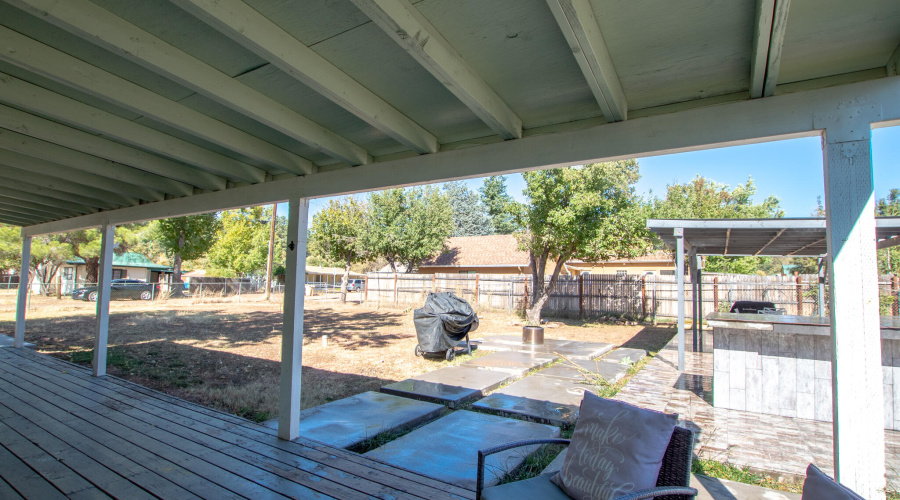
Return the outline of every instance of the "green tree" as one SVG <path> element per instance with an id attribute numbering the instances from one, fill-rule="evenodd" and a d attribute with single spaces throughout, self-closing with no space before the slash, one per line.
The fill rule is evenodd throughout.
<path id="1" fill-rule="evenodd" d="M 454 228 L 450 236 L 454 237 L 463 236 L 474 236 L 489 235 L 494 233 L 492 220 L 481 198 L 473 192 L 461 181 L 448 182 L 443 185 L 443 190 L 447 197 L 451 208 Z"/>
<path id="2" fill-rule="evenodd" d="M 885 216 L 900 217 L 900 189 L 891 189 L 887 197 L 881 199 L 876 202 L 876 216 Z M 879 273 L 884 274 L 892 273 L 897 275 L 900 270 L 900 263 L 898 257 L 897 247 L 878 250 L 878 265 Z"/>
<path id="3" fill-rule="evenodd" d="M 0 224 L 0 270 L 13 269 L 19 269 L 21 265 L 21 257 L 22 245 L 21 228 L 4 224 Z"/>
<path id="4" fill-rule="evenodd" d="M 268 250 L 269 232 L 268 224 L 271 211 L 262 206 L 252 207 L 226 211 L 220 213 L 219 220 L 221 224 L 216 236 L 216 241 L 208 251 L 209 262 L 216 274 L 227 276 L 244 276 L 265 271 Z"/>
<path id="5" fill-rule="evenodd" d="M 182 266 L 183 260 L 190 260 L 199 258 L 209 250 L 215 242 L 221 224 L 215 213 L 208 213 L 154 221 L 150 235 L 157 241 L 167 256 L 173 259 L 173 283 L 182 283 Z M 181 286 L 174 289 L 180 290 Z"/>
<path id="6" fill-rule="evenodd" d="M 687 219 L 771 218 L 782 218 L 784 214 L 780 207 L 778 198 L 770 195 L 760 203 L 754 203 L 752 197 L 757 193 L 751 177 L 746 183 L 729 190 L 729 186 L 697 176 L 690 183 L 668 185 L 665 198 L 653 200 L 651 210 L 655 218 Z M 752 274 L 757 272 L 766 261 L 764 257 L 736 257 L 712 256 L 706 260 L 706 271 L 742 274 Z"/>
<path id="7" fill-rule="evenodd" d="M 43 235 L 32 238 L 30 271 L 41 281 L 41 294 L 49 294 L 54 293 L 50 286 L 60 267 L 73 257 L 72 246 L 64 241 L 60 236 L 52 235 Z"/>
<path id="8" fill-rule="evenodd" d="M 512 197 L 507 193 L 506 180 L 505 176 L 493 176 L 485 179 L 483 185 L 479 190 L 483 204 L 487 207 L 487 211 L 492 221 L 493 229 L 495 234 L 511 234 L 518 229 L 514 212 L 516 204 Z"/>
<path id="9" fill-rule="evenodd" d="M 365 261 L 367 257 L 366 247 L 362 243 L 362 236 L 366 226 L 366 207 L 351 197 L 340 200 L 330 200 L 329 206 L 314 215 L 309 235 L 310 252 L 332 261 L 339 261 L 344 269 L 341 284 L 341 301 L 346 303 L 347 285 L 352 264 Z"/>
<path id="10" fill-rule="evenodd" d="M 391 264 L 396 273 L 396 263 L 404 264 L 408 272 L 412 272 L 422 260 L 438 255 L 444 247 L 446 239 L 453 230 L 453 224 L 450 205 L 446 195 L 442 194 L 438 189 L 429 186 L 424 188 L 396 189 L 372 193 L 369 198 L 369 205 L 363 242 L 373 257 L 382 257 Z"/>
<path id="11" fill-rule="evenodd" d="M 608 259 L 614 257 L 627 258 L 642 255 L 648 249 L 650 238 L 639 200 L 634 193 L 634 184 L 639 178 L 639 164 L 634 160 L 591 164 L 586 166 L 545 170 L 525 173 L 527 203 L 517 208 L 517 221 L 524 230 L 519 236 L 520 247 L 529 253 L 532 270 L 532 286 L 525 320 L 532 324 L 539 323 L 541 310 L 552 292 L 564 263 L 573 258 L 588 260 Z M 552 262 L 552 269 L 547 269 L 548 262 Z"/>

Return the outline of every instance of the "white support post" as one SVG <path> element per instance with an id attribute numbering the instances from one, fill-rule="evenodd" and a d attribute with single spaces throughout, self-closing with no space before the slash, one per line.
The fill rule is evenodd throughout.
<path id="1" fill-rule="evenodd" d="M 30 260 L 32 237 L 26 236 L 23 230 L 22 235 L 22 249 L 20 274 L 17 298 L 16 319 L 14 338 L 14 347 L 19 348 L 24 347 L 25 318 L 28 298 L 28 291 L 30 284 Z"/>
<path id="2" fill-rule="evenodd" d="M 307 234 L 309 200 L 292 196 L 289 200 L 288 229 L 286 255 L 286 280 L 285 284 L 279 407 L 278 436 L 284 440 L 292 440 L 299 437 L 299 425 L 304 306 L 304 286 L 306 270 Z"/>
<path id="3" fill-rule="evenodd" d="M 691 282 L 692 300 L 691 298 L 692 314 L 692 352 L 698 352 L 698 325 L 697 278 L 697 257 L 694 249 L 690 248 L 688 255 L 688 260 L 689 274 Z"/>
<path id="4" fill-rule="evenodd" d="M 684 329 L 685 313 L 684 262 L 684 251 L 683 228 L 674 228 L 674 235 L 676 239 L 676 272 L 678 291 L 678 371 L 683 372 L 685 368 L 685 333 Z"/>
<path id="5" fill-rule="evenodd" d="M 97 288 L 98 292 L 96 310 L 96 325 L 94 351 L 92 363 L 93 375 L 98 377 L 106 375 L 109 314 L 109 303 L 111 287 L 112 263 L 115 234 L 115 224 L 106 224 L 101 227 L 101 253 L 100 257 Z"/>
<path id="6" fill-rule="evenodd" d="M 885 443 L 884 436 L 880 322 L 878 304 L 873 170 L 871 156 L 870 123 L 881 119 L 880 106 L 868 106 L 859 108 L 847 107 L 814 116 L 815 127 L 825 129 L 824 158 L 828 258 L 827 263 L 831 286 L 829 299 L 832 346 L 832 373 L 834 456 L 836 479 L 866 499 L 885 499 Z"/>

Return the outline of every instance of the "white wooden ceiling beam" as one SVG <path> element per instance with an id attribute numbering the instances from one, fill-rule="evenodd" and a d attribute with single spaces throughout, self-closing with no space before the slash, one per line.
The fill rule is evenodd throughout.
<path id="1" fill-rule="evenodd" d="M 0 220 L 8 220 L 18 224 L 19 225 L 26 225 L 44 222 L 48 219 L 52 219 L 52 217 L 41 217 L 33 215 L 28 215 L 0 208 Z"/>
<path id="2" fill-rule="evenodd" d="M 321 56 L 252 8 L 240 0 L 174 0 L 175 4 L 207 23 L 246 48 L 381 131 L 418 153 L 434 153 L 439 149 L 436 137 Z"/>
<path id="3" fill-rule="evenodd" d="M 751 53 L 750 90 L 751 98 L 767 97 L 774 95 L 781 61 L 781 56 L 790 5 L 790 0 L 757 0 L 753 42 Z"/>
<path id="4" fill-rule="evenodd" d="M 303 116 L 271 98 L 245 85 L 209 65 L 87 0 L 9 0 L 15 5 L 67 31 L 156 72 L 307 145 L 351 165 L 360 165 L 372 161 L 366 150 Z M 311 164 L 303 164 L 305 171 L 296 173 L 312 173 Z M 289 169 L 292 165 L 278 165 Z"/>
<path id="5" fill-rule="evenodd" d="M 137 169 L 209 190 L 217 190 L 226 188 L 226 179 L 213 175 L 187 165 L 164 158 L 49 120 L 34 115 L 11 107 L 0 105 L 0 127 L 32 137 L 53 143 L 83 153 L 133 167 Z"/>
<path id="6" fill-rule="evenodd" d="M 4 49 L 0 53 L 0 59 L 55 81 L 152 119 L 241 155 L 282 170 L 294 173 L 305 173 L 312 168 L 311 163 L 300 157 L 229 125 L 210 117 L 62 52 L 33 40 L 7 28 L 0 26 L 0 43 Z M 231 160 L 241 168 L 231 165 L 232 176 L 250 182 L 261 182 L 265 176 L 264 170 Z"/>
<path id="7" fill-rule="evenodd" d="M 290 178 L 106 212 L 26 228 L 26 234 L 35 235 L 99 226 L 104 219 L 119 224 L 285 201 L 291 196 L 313 198 L 351 194 L 375 190 L 604 161 L 609 161 L 764 142 L 779 139 L 820 136 L 822 131 L 814 128 L 812 116 L 823 109 L 859 100 L 881 104 L 882 120 L 872 128 L 900 125 L 900 77 L 874 80 L 761 99 L 740 101 L 602 125 L 589 128 L 528 137 L 514 141 L 499 142 L 438 153 L 376 163 L 355 168 L 352 176 L 341 170 L 321 172 L 313 176 Z"/>
<path id="8" fill-rule="evenodd" d="M 265 179 L 265 171 L 194 144 L 96 108 L 42 88 L 6 74 L 0 73 L 0 100 L 16 107 L 98 134 L 197 167 L 199 182 L 205 177 L 202 171 L 244 182 L 259 182 Z"/>
<path id="9" fill-rule="evenodd" d="M 69 202 L 76 206 L 82 205 L 98 209 L 110 209 L 117 208 L 117 204 L 110 202 L 109 200 L 81 195 L 74 192 L 55 189 L 59 187 L 52 182 L 39 185 L 33 182 L 23 180 L 21 176 L 14 175 L 12 176 L 8 175 L 12 170 L 7 171 L 5 168 L 0 174 L 0 184 L 25 196 L 32 197 L 42 196 L 51 197 L 62 202 Z M 97 210 L 86 210 L 86 212 L 92 212 Z M 15 170 L 22 174 L 27 174 L 24 172 Z"/>
<path id="10" fill-rule="evenodd" d="M 53 197 L 49 194 L 42 194 L 30 193 L 10 187 L 0 186 L 0 196 L 6 199 L 8 203 L 15 203 L 8 200 L 18 200 L 18 202 L 24 203 L 23 207 L 33 204 L 65 210 L 74 213 L 86 214 L 96 212 L 97 208 L 84 204 L 68 202 Z"/>
<path id="11" fill-rule="evenodd" d="M 467 106 L 493 130 L 504 139 L 522 138 L 522 121 L 500 97 L 462 58 L 425 17 L 407 0 L 352 0 L 352 2 Z"/>
<path id="12" fill-rule="evenodd" d="M 81 171 L 100 175 L 106 178 L 151 189 L 176 196 L 192 195 L 194 191 L 193 186 L 90 155 L 48 142 L 5 129 L 0 128 L 0 149 L 4 149 L 47 161 Z"/>
<path id="13" fill-rule="evenodd" d="M 606 120 L 610 122 L 627 120 L 627 102 L 619 79 L 591 6 L 589 0 L 546 0 L 578 63 Z"/>
<path id="14" fill-rule="evenodd" d="M 86 173 L 64 167 L 50 162 L 9 151 L 0 149 L 0 164 L 10 168 L 3 169 L 3 175 L 14 175 L 13 169 L 17 169 L 27 174 L 23 180 L 40 183 L 46 179 L 54 179 L 62 184 L 70 183 L 84 186 L 88 188 L 87 193 L 92 193 L 99 197 L 106 196 L 117 204 L 126 206 L 136 204 L 141 200 L 159 201 L 165 199 L 161 193 L 116 181 L 110 181 L 99 175 Z"/>
<path id="15" fill-rule="evenodd" d="M 86 214 L 85 213 L 57 208 L 26 201 L 15 198 L 11 198 L 0 195 L 0 207 L 10 211 L 20 212 L 27 215 L 32 214 L 57 218 L 77 216 Z"/>

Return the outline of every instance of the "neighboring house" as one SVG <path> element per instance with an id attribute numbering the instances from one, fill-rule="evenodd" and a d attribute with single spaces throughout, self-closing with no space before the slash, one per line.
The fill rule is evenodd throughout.
<path id="1" fill-rule="evenodd" d="M 437 257 L 423 261 L 418 268 L 418 274 L 435 274 L 439 273 L 456 274 L 531 274 L 531 268 L 528 253 L 519 250 L 515 235 L 489 235 L 485 236 L 453 237 L 448 239 L 447 249 Z"/>
<path id="2" fill-rule="evenodd" d="M 127 252 L 120 255 L 114 253 L 112 263 L 112 274 L 111 279 L 120 279 L 125 278 L 142 280 L 148 282 L 160 282 L 160 276 L 172 273 L 172 267 L 156 264 L 143 254 L 132 252 Z M 60 292 L 64 294 L 71 293 L 74 288 L 85 283 L 86 267 L 83 259 L 77 258 L 72 260 L 68 260 L 65 265 L 61 267 L 57 275 L 56 279 L 60 285 Z"/>
<path id="3" fill-rule="evenodd" d="M 321 284 L 333 286 L 340 286 L 342 277 L 344 273 L 344 268 L 308 266 L 306 268 L 306 283 L 311 284 Z M 360 278 L 365 278 L 365 274 L 350 271 L 349 275 L 349 279 Z"/>
<path id="4" fill-rule="evenodd" d="M 519 249 L 515 235 L 491 235 L 449 238 L 447 249 L 439 256 L 422 262 L 418 269 L 418 274 L 433 274 L 438 273 L 457 274 L 531 274 L 531 268 L 528 253 Z M 584 274 L 674 274 L 675 266 L 673 256 L 663 251 L 632 259 L 617 259 L 599 262 L 586 262 L 579 260 L 567 261 L 561 274 L 575 275 Z"/>

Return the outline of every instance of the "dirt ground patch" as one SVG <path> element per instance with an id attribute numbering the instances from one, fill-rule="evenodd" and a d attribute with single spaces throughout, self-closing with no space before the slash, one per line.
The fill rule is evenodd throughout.
<path id="1" fill-rule="evenodd" d="M 277 416 L 282 305 L 277 301 L 265 302 L 250 295 L 240 299 L 174 299 L 153 301 L 113 301 L 110 306 L 108 373 L 179 397 L 259 421 Z M 451 363 L 443 360 L 418 358 L 412 354 L 417 343 L 411 309 L 376 309 L 372 306 L 311 299 L 305 305 L 301 407 L 308 408 L 370 390 L 378 390 L 382 385 L 470 359 L 462 355 Z M 63 298 L 34 297 L 26 317 L 26 341 L 36 344 L 38 351 L 89 366 L 93 348 L 94 304 Z M 572 320 L 552 320 L 545 330 L 545 338 L 606 342 L 656 352 L 675 334 L 672 327 L 612 325 Z M 471 337 L 475 339 L 496 334 L 515 334 L 521 331 L 519 317 L 502 312 L 479 311 L 480 327 Z M 14 335 L 15 294 L 0 290 L 0 335 Z"/>

